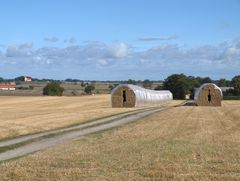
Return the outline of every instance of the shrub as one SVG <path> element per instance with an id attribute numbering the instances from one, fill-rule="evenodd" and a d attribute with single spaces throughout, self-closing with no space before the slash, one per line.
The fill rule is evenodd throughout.
<path id="1" fill-rule="evenodd" d="M 240 96 L 240 75 L 236 75 L 238 76 L 233 77 L 232 82 L 231 80 L 232 83 L 233 88 L 234 86 L 234 92 L 233 90 L 234 94 L 234 95 L 239 96 Z"/>
<path id="2" fill-rule="evenodd" d="M 155 87 L 154 90 L 163 90 L 163 86 L 161 85 L 159 85 Z"/>
<path id="3" fill-rule="evenodd" d="M 165 79 L 163 86 L 165 90 L 170 90 L 172 92 L 174 100 L 175 99 L 185 99 L 185 95 L 190 93 L 189 88 L 190 90 L 190 85 L 188 77 L 187 77 L 183 74 L 174 74 Z"/>
<path id="4" fill-rule="evenodd" d="M 60 86 L 61 85 L 57 82 L 52 82 L 48 83 L 44 88 L 43 91 L 43 95 L 54 96 L 62 96 L 62 94 L 64 90 L 64 88 Z"/>
<path id="5" fill-rule="evenodd" d="M 86 92 L 84 93 L 91 94 L 92 94 L 92 91 L 96 89 L 95 88 L 93 85 L 87 85 L 84 90 Z"/>
<path id="6" fill-rule="evenodd" d="M 224 95 L 223 100 L 240 100 L 240 96 L 225 96 Z"/>
<path id="7" fill-rule="evenodd" d="M 148 88 L 151 89 L 151 87 L 153 83 L 153 82 L 147 79 L 143 81 L 143 86 L 144 88 Z"/>

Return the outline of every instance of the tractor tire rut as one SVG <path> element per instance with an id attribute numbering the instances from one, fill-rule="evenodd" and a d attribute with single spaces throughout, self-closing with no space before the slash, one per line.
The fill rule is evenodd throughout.
<path id="1" fill-rule="evenodd" d="M 0 161 L 4 161 L 19 157 L 41 150 L 48 148 L 54 145 L 58 144 L 89 134 L 109 129 L 129 123 L 137 121 L 144 117 L 148 116 L 154 113 L 171 108 L 172 107 L 157 107 L 159 108 L 154 108 L 136 111 L 137 112 L 124 113 L 119 115 L 113 116 L 106 118 L 101 118 L 95 121 L 74 126 L 46 132 L 44 133 L 40 133 L 32 135 L 25 136 L 18 138 L 13 138 L 15 139 L 0 142 L 0 147 L 2 147 L 21 143 L 29 140 L 33 140 L 33 142 L 28 143 L 13 149 L 8 150 L 4 152 L 0 153 Z M 39 140 L 34 140 L 35 138 L 39 138 L 53 134 L 62 133 L 48 138 L 43 138 Z"/>

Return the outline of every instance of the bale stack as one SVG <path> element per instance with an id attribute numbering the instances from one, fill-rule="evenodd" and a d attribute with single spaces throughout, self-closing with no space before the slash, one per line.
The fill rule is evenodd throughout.
<path id="1" fill-rule="evenodd" d="M 195 92 L 194 99 L 197 105 L 200 106 L 221 106 L 221 103 L 223 96 L 221 89 L 219 87 L 212 83 L 208 83 L 201 85 Z"/>
<path id="2" fill-rule="evenodd" d="M 111 98 L 112 107 L 136 107 L 145 106 L 162 105 L 168 102 L 173 99 L 172 93 L 169 91 L 156 91 L 145 89 L 135 85 L 127 84 L 122 84 L 118 86 L 112 91 Z"/>

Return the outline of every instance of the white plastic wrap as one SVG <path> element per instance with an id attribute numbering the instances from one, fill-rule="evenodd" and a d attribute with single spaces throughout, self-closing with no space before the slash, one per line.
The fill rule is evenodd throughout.
<path id="1" fill-rule="evenodd" d="M 135 96 L 135 107 L 143 106 L 148 105 L 158 105 L 169 101 L 173 99 L 173 96 L 171 92 L 167 90 L 158 90 L 160 91 L 155 90 L 151 90 L 140 87 L 135 85 L 129 84 L 121 84 L 112 90 L 112 94 L 113 96 L 114 92 L 118 90 L 119 88 L 126 87 L 130 89 L 134 92 Z"/>

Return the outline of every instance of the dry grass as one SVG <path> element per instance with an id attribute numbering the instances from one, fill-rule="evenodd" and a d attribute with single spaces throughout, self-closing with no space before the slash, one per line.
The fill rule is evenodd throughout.
<path id="1" fill-rule="evenodd" d="M 119 113 L 129 111 L 134 109 L 124 109 L 120 108 L 114 109 L 111 108 L 110 99 L 110 95 L 96 95 L 94 96 L 72 97 L 0 97 L 0 139 L 8 137 L 16 136 L 42 131 L 48 130 L 65 126 L 97 118 Z"/>
<path id="2" fill-rule="evenodd" d="M 135 123 L 119 128 L 81 138 L 17 160 L 1 164 L 0 167 L 0 176 L 2 180 L 7 180 L 11 179 L 16 180 L 144 180 L 148 179 L 171 180 L 240 180 L 240 101 L 224 101 L 222 107 L 178 107 L 152 115 L 151 117 L 144 118 L 141 122 Z"/>

